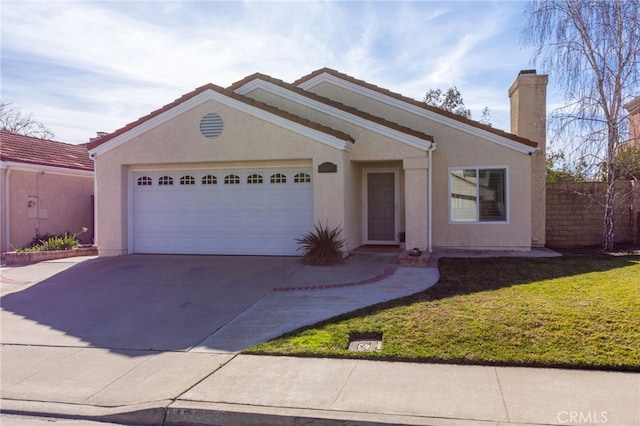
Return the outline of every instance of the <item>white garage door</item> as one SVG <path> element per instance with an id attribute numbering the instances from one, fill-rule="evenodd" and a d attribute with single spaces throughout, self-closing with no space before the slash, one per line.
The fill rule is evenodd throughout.
<path id="1" fill-rule="evenodd" d="M 307 168 L 272 168 L 266 169 L 254 169 L 138 171 L 132 173 L 131 244 L 133 253 L 216 254 L 274 255 L 299 255 L 296 240 L 313 228 L 313 198 L 311 178 L 311 170 Z"/>

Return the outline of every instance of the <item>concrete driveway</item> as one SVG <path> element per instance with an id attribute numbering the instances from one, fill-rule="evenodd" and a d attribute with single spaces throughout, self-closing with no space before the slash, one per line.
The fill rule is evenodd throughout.
<path id="1" fill-rule="evenodd" d="M 20 291 L 2 296 L 1 343 L 6 344 L 104 348 L 129 355 L 137 350 L 217 352 L 232 352 L 302 326 L 361 307 L 413 293 L 429 286 L 437 281 L 437 270 L 433 282 L 410 283 L 408 288 L 388 280 L 394 269 L 389 264 L 389 258 L 368 255 L 352 256 L 343 265 L 319 268 L 300 265 L 299 258 L 284 257 L 134 255 L 86 260 Z M 35 275 L 45 275 L 46 263 L 24 267 L 4 269 L 3 276 L 28 276 L 29 267 Z"/>

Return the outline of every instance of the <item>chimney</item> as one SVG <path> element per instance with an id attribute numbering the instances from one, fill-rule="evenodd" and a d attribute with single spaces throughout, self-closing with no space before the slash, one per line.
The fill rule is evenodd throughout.
<path id="1" fill-rule="evenodd" d="M 546 156 L 546 88 L 548 81 L 548 75 L 538 75 L 535 70 L 522 70 L 509 89 L 511 121 L 511 133 L 528 139 L 538 143 L 538 150 L 532 155 L 531 172 L 531 225 L 532 247 L 541 247 L 545 246 L 546 170 L 545 164 Z"/>
<path id="2" fill-rule="evenodd" d="M 97 136 L 89 139 L 89 142 L 92 142 L 97 140 L 104 136 L 108 135 L 110 133 L 102 131 L 97 131 L 96 134 Z"/>

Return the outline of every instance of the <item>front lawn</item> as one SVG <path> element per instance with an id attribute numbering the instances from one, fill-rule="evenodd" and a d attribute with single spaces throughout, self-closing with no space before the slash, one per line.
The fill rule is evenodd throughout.
<path id="1" fill-rule="evenodd" d="M 640 370 L 640 256 L 585 256 L 556 258 L 440 259 L 441 280 L 432 288 L 412 296 L 361 310 L 250 348 L 248 353 L 348 357 L 504 365 L 550 366 L 626 370 Z M 351 333 L 383 333 L 383 346 L 380 352 L 351 352 L 346 349 Z"/>

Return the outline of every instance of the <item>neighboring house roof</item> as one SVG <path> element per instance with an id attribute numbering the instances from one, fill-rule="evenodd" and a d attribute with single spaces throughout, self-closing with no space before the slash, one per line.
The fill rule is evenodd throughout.
<path id="1" fill-rule="evenodd" d="M 247 97 L 216 85 L 209 83 L 194 90 L 184 95 L 172 102 L 107 135 L 103 136 L 88 144 L 88 149 L 92 150 L 114 138 L 164 113 L 196 96 L 209 90 L 213 91 L 251 106 L 265 111 L 285 119 L 302 125 L 314 130 L 322 132 L 339 139 L 349 142 L 354 142 L 353 138 L 347 134 L 329 127 L 289 113 L 274 107 Z"/>
<path id="2" fill-rule="evenodd" d="M 438 114 L 460 122 L 486 131 L 522 144 L 530 147 L 537 148 L 538 144 L 528 139 L 491 127 L 444 110 L 391 91 L 355 78 L 330 68 L 325 67 L 317 70 L 307 75 L 302 77 L 293 83 L 294 86 L 299 86 L 308 81 L 316 77 L 325 73 L 354 84 L 390 97 Z"/>
<path id="3" fill-rule="evenodd" d="M 418 138 L 433 142 L 434 138 L 430 135 L 373 115 L 344 104 L 305 90 L 283 81 L 261 73 L 255 73 L 233 84 L 227 89 L 235 91 L 255 80 L 262 80 L 281 87 L 311 99 L 360 117 L 365 119 Z"/>
<path id="4" fill-rule="evenodd" d="M 624 107 L 629 113 L 629 115 L 640 115 L 640 96 L 639 96 L 637 97 L 636 97 L 632 100 L 624 105 Z"/>
<path id="5" fill-rule="evenodd" d="M 94 162 L 90 159 L 86 145 L 77 145 L 22 135 L 2 130 L 0 134 L 0 161 L 31 164 L 56 167 L 79 170 L 94 171 Z"/>
<path id="6" fill-rule="evenodd" d="M 629 123 L 629 139 L 626 146 L 640 146 L 640 95 L 626 104 L 625 103 L 624 107 L 629 113 L 628 117 Z"/>

